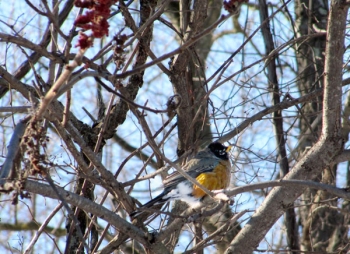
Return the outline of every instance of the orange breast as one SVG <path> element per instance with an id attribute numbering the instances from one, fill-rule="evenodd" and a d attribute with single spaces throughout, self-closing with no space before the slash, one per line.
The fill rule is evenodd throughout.
<path id="1" fill-rule="evenodd" d="M 230 162 L 223 162 L 218 165 L 212 172 L 208 172 L 200 174 L 196 179 L 197 181 L 209 190 L 217 190 L 224 189 L 228 187 L 230 182 L 230 165 L 225 165 Z M 192 195 L 197 198 L 202 198 L 205 194 L 206 193 L 197 186 L 194 186 L 193 190 Z"/>

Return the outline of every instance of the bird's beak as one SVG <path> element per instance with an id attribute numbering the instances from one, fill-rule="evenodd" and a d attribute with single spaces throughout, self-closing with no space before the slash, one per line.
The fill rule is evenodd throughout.
<path id="1" fill-rule="evenodd" d="M 228 146 L 226 150 L 226 152 L 229 152 L 231 150 L 232 146 Z"/>

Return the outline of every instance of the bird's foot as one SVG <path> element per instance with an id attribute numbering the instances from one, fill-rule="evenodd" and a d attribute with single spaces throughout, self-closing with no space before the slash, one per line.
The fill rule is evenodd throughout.
<path id="1" fill-rule="evenodd" d="M 234 199 L 230 197 L 225 194 L 225 190 L 223 189 L 221 190 L 214 190 L 212 191 L 214 195 L 214 198 L 221 201 L 228 203 L 230 206 L 234 204 Z"/>

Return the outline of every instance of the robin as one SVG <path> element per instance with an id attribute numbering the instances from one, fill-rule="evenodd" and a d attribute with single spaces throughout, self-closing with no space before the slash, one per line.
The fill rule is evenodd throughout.
<path id="1" fill-rule="evenodd" d="M 183 168 L 191 177 L 195 178 L 198 182 L 209 190 L 218 190 L 227 188 L 229 186 L 231 175 L 231 166 L 228 154 L 232 146 L 227 147 L 218 142 L 212 142 L 208 147 L 203 150 L 198 152 Z M 192 206 L 199 204 L 206 194 L 203 190 L 189 181 L 179 173 L 176 171 L 171 174 L 163 181 L 164 191 L 159 195 L 142 206 L 137 210 L 131 213 L 130 216 L 134 218 L 142 213 L 143 208 L 150 208 L 156 205 L 162 204 L 172 200 L 181 200 Z"/>

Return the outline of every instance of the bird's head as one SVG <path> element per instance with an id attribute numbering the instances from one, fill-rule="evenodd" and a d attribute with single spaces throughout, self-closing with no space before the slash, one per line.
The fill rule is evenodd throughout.
<path id="1" fill-rule="evenodd" d="M 214 142 L 208 145 L 208 149 L 217 157 L 224 160 L 228 160 L 229 158 L 228 152 L 231 150 L 232 146 L 229 146 L 227 147 L 218 142 Z"/>

